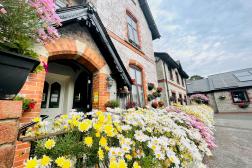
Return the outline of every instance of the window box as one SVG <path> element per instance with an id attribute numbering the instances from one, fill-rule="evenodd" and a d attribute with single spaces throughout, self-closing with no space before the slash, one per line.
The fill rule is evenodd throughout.
<path id="1" fill-rule="evenodd" d="M 238 103 L 238 106 L 241 108 L 248 108 L 248 107 L 250 103 L 248 102 L 241 102 L 243 103 Z"/>
<path id="2" fill-rule="evenodd" d="M 29 73 L 33 71 L 40 63 L 38 60 L 15 53 L 3 51 L 0 51 L 0 58 L 1 56 L 0 63 L 0 74 L 1 78 L 0 87 L 0 99 L 13 99 L 21 89 L 25 82 Z"/>

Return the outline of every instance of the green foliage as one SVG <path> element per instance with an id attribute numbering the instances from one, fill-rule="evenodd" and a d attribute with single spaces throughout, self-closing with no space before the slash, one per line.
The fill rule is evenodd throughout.
<path id="1" fill-rule="evenodd" d="M 45 154 L 53 159 L 56 159 L 61 156 L 66 156 L 70 158 L 76 157 L 78 158 L 82 157 L 85 150 L 85 147 L 83 142 L 82 141 L 82 136 L 80 132 L 75 131 L 73 132 L 69 132 L 65 134 L 60 136 L 54 137 L 56 144 L 53 150 L 46 149 L 44 146 L 44 144 L 46 140 L 42 140 L 38 141 L 36 146 L 35 149 L 35 155 L 39 157 L 41 157 Z"/>
<path id="2" fill-rule="evenodd" d="M 26 0 L 18 0 L 20 1 L 12 0 L 2 0 L 1 3 L 3 5 L 7 12 L 6 14 L 1 14 L 0 17 L 0 50 L 10 51 L 34 58 L 38 58 L 38 55 L 31 49 L 34 42 L 36 42 L 37 35 L 37 31 L 42 25 L 39 18 L 38 17 L 35 10 L 27 4 Z"/>
<path id="3" fill-rule="evenodd" d="M 31 107 L 30 104 L 33 103 L 35 104 L 35 101 L 31 99 L 27 99 L 23 97 L 19 96 L 17 96 L 13 99 L 17 101 L 22 101 L 23 102 L 22 106 L 22 110 L 25 111 L 30 110 Z"/>
<path id="4" fill-rule="evenodd" d="M 105 105 L 105 107 L 108 107 L 114 109 L 114 108 L 118 108 L 120 105 L 119 101 L 117 100 L 112 100 L 108 101 Z"/>

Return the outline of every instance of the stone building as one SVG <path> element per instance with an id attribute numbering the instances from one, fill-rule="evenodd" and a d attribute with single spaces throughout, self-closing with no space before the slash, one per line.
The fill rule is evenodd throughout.
<path id="1" fill-rule="evenodd" d="M 252 112 L 252 107 L 251 103 L 252 99 L 252 68 L 245 69 L 212 75 L 211 75 L 204 79 L 192 81 L 187 81 L 187 88 L 189 96 L 193 94 L 199 93 L 204 94 L 209 98 L 209 103 L 214 109 L 216 113 L 227 113 L 248 112 Z"/>
<path id="2" fill-rule="evenodd" d="M 186 81 L 188 77 L 187 73 L 184 71 L 179 61 L 174 61 L 170 55 L 166 53 L 160 52 L 155 52 L 156 62 L 157 75 L 158 81 L 158 85 L 162 87 L 163 89 L 162 93 L 161 98 L 165 103 L 165 105 L 169 105 L 173 102 L 174 103 L 179 103 L 186 106 L 187 102 Z"/>
<path id="3" fill-rule="evenodd" d="M 21 124 L 29 123 L 34 118 L 44 114 L 52 118 L 58 115 L 68 113 L 75 109 L 79 111 L 90 111 L 93 109 L 105 110 L 105 103 L 110 100 L 117 99 L 119 96 L 122 100 L 132 97 L 128 99 L 135 102 L 140 106 L 145 106 L 147 102 L 147 82 L 157 83 L 155 60 L 152 41 L 160 37 L 159 33 L 146 0 L 106 0 L 68 0 L 64 1 L 56 0 L 57 8 L 57 12 L 62 20 L 62 27 L 59 28 L 61 38 L 52 43 L 44 45 L 35 46 L 35 49 L 40 56 L 41 61 L 48 65 L 48 72 L 42 72 L 30 74 L 25 84 L 20 92 L 24 97 L 35 100 L 36 104 L 34 109 L 28 112 L 24 112 L 20 120 Z M 29 143 L 16 142 L 16 147 L 15 158 L 13 167 L 23 167 L 23 162 L 29 157 L 30 145 Z"/>

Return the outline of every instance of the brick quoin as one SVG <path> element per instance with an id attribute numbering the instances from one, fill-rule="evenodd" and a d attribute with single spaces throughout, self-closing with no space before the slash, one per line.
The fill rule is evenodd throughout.
<path id="1" fill-rule="evenodd" d="M 40 60 L 48 64 L 48 61 L 60 59 L 74 59 L 79 63 L 83 65 L 89 70 L 95 74 L 93 78 L 93 92 L 97 91 L 99 96 L 98 103 L 93 103 L 93 108 L 105 111 L 105 103 L 109 100 L 110 96 L 107 90 L 106 81 L 107 75 L 99 72 L 100 69 L 106 65 L 106 63 L 102 57 L 97 52 L 90 48 L 86 48 L 82 55 L 76 55 L 78 53 L 75 40 L 68 38 L 61 38 L 51 43 L 47 44 L 44 46 L 47 51 L 49 55 L 48 57 L 41 55 Z M 20 94 L 24 95 L 27 98 L 34 99 L 36 102 L 35 108 L 28 112 L 24 112 L 20 120 L 20 125 L 31 122 L 34 117 L 40 117 L 42 96 L 46 74 L 44 71 L 37 73 L 31 73 L 22 89 L 21 88 Z M 16 168 L 20 168 L 24 167 L 24 161 L 29 158 L 30 148 L 30 143 L 24 143 L 17 141 L 16 144 L 14 164 L 13 167 Z"/>

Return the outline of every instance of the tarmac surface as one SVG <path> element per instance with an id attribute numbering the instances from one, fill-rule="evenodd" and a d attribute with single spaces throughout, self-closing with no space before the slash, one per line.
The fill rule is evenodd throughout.
<path id="1" fill-rule="evenodd" d="M 215 114 L 215 127 L 216 131 L 215 132 L 216 142 L 218 146 L 213 152 L 213 156 L 206 159 L 206 163 L 209 168 L 252 168 L 252 114 Z"/>

